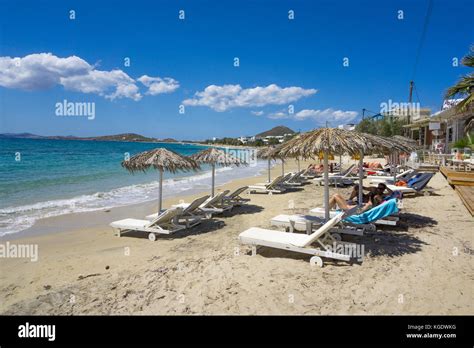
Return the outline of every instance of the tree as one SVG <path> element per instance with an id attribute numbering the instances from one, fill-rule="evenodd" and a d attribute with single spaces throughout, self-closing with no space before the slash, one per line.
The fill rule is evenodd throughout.
<path id="1" fill-rule="evenodd" d="M 474 73 L 470 73 L 462 77 L 458 81 L 455 85 L 450 87 L 446 92 L 445 97 L 446 99 L 458 96 L 465 98 L 461 102 L 456 105 L 456 110 L 462 112 L 466 111 L 471 104 L 473 103 L 474 99 Z M 461 63 L 467 67 L 474 68 L 474 46 L 470 46 L 470 52 L 462 59 Z"/>
<path id="2" fill-rule="evenodd" d="M 367 118 L 362 120 L 356 126 L 356 130 L 360 132 L 372 134 L 376 134 L 376 128 L 373 121 L 370 119 Z"/>

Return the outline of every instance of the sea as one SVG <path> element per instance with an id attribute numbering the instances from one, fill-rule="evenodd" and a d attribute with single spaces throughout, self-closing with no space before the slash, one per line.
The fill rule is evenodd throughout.
<path id="1" fill-rule="evenodd" d="M 0 237 L 30 228 L 39 219 L 73 213 L 100 210 L 157 200 L 158 194 L 158 172 L 152 169 L 144 173 L 131 174 L 120 165 L 127 155 L 132 156 L 137 153 L 159 147 L 168 149 L 183 155 L 191 155 L 207 147 L 201 145 L 178 143 L 152 143 L 97 141 L 34 139 L 13 139 L 0 139 Z M 174 174 L 165 172 L 163 184 L 163 198 L 211 190 L 211 167 L 202 164 L 200 172 L 179 172 Z M 266 168 L 266 162 L 257 161 L 248 166 L 216 168 L 216 186 L 222 185 L 238 178 L 250 177 L 260 175 Z"/>

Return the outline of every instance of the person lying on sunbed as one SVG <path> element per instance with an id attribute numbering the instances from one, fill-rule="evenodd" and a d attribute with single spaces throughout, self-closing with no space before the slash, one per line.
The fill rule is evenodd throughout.
<path id="1" fill-rule="evenodd" d="M 329 209 L 335 209 L 336 205 L 341 209 L 345 211 L 349 210 L 357 206 L 356 204 L 352 204 L 347 202 L 341 195 L 336 193 L 330 198 L 329 203 Z M 383 197 L 374 192 L 370 192 L 366 195 L 368 196 L 368 200 L 361 208 L 358 213 L 364 212 L 378 205 L 383 202 Z"/>

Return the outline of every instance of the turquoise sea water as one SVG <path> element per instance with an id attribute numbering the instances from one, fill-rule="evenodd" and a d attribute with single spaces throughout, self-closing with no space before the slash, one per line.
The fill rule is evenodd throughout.
<path id="1" fill-rule="evenodd" d="M 127 152 L 132 156 L 139 152 L 158 147 L 164 147 L 184 155 L 190 155 L 206 148 L 198 145 L 186 144 L 115 142 L 20 139 L 0 139 L 0 236 L 22 230 L 32 226 L 37 219 L 74 212 L 89 211 L 142 202 L 156 199 L 158 194 L 158 173 L 154 170 L 144 173 L 131 174 L 119 165 Z M 202 171 L 187 173 L 165 174 L 164 189 L 164 197 L 175 195 L 189 191 L 210 188 L 210 168 L 202 165 Z M 238 177 L 255 175 L 265 166 L 261 162 L 255 166 L 236 168 L 219 168 L 216 183 L 221 184 Z"/>

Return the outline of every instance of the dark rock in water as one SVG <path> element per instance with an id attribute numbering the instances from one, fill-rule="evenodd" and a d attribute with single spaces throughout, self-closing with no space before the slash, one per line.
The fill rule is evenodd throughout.
<path id="1" fill-rule="evenodd" d="M 110 268 L 108 265 L 104 268 L 107 270 Z"/>
<path id="2" fill-rule="evenodd" d="M 51 289 L 51 285 L 45 285 L 43 286 L 45 290 L 50 290 Z"/>
<path id="3" fill-rule="evenodd" d="M 106 210 L 103 211 L 105 212 L 110 212 L 112 210 L 108 209 Z"/>

